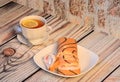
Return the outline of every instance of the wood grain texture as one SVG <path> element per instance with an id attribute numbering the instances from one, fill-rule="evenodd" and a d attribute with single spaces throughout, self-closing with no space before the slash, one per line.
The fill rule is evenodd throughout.
<path id="1" fill-rule="evenodd" d="M 1 20 L 0 21 L 0 27 L 2 27 L 7 24 L 11 22 L 19 17 L 25 13 L 31 10 L 29 9 L 31 8 L 20 6 L 22 5 L 18 5 L 18 7 L 13 10 L 9 11 L 11 12 L 6 13 L 1 16 L 0 15 L 0 19 L 3 19 Z"/>
<path id="2" fill-rule="evenodd" d="M 27 0 L 16 0 L 14 1 L 20 4 L 28 6 L 27 4 Z"/>
<path id="3" fill-rule="evenodd" d="M 120 80 L 120 64 L 119 66 L 107 79 L 106 78 L 104 82 L 119 82 Z"/>
<path id="4" fill-rule="evenodd" d="M 79 40 L 83 37 L 91 31 L 92 31 L 94 27 L 95 26 L 91 24 L 91 19 L 86 19 L 85 24 L 83 24 L 79 25 L 60 18 L 59 16 L 53 16 L 49 14 L 47 14 L 37 10 L 34 10 L 25 6 L 17 4 L 12 2 L 9 5 L 3 6 L 0 10 L 4 12 L 0 13 L 0 17 L 5 19 L 0 19 L 0 34 L 1 32 L 0 39 L 0 44 L 6 42 L 5 44 L 0 46 L 0 81 L 3 82 L 20 82 L 24 80 L 26 82 L 74 82 L 99 82 L 101 81 L 108 75 L 119 65 L 120 65 L 120 61 L 118 61 L 120 58 L 120 40 L 114 37 L 102 32 L 98 32 L 96 31 L 89 35 L 84 38 L 85 39 Z M 98 62 L 96 66 L 84 75 L 73 78 L 64 78 L 57 76 L 51 74 L 40 69 L 34 62 L 32 58 L 35 54 L 36 54 L 42 49 L 51 44 L 55 42 L 61 37 L 64 37 L 62 36 L 74 38 L 78 41 L 78 45 L 82 46 L 90 50 L 95 53 L 100 57 Z M 19 42 L 16 37 L 9 41 L 8 40 L 15 35 L 16 35 L 13 30 L 13 27 L 18 23 L 21 18 L 25 16 L 33 14 L 34 14 L 42 16 L 46 19 L 48 24 L 52 29 L 50 32 L 50 36 L 49 40 L 44 42 L 44 44 L 35 46 L 29 47 Z M 4 49 L 10 47 L 15 48 L 16 52 L 13 56 L 8 57 L 4 56 L 2 52 L 3 50 Z M 119 68 L 109 76 L 105 81 L 110 81 L 114 80 L 119 81 Z M 22 4 L 22 0 L 18 0 L 21 1 Z M 32 4 L 32 2 L 29 3 Z M 8 8 L 10 7 L 11 9 Z"/>
<path id="5" fill-rule="evenodd" d="M 40 11 L 31 9 L 32 8 L 25 7 L 16 3 L 12 2 L 7 5 L 1 8 L 0 9 L 1 12 L 0 17 L 1 18 L 0 23 L 0 33 L 1 33 L 0 37 L 1 37 L 0 41 L 0 45 L 4 43 L 8 40 L 12 38 L 14 35 L 15 37 L 15 33 L 13 29 L 15 24 L 17 24 L 22 17 L 33 14 L 35 15 L 39 15 L 42 13 Z"/>
<path id="6" fill-rule="evenodd" d="M 98 63 L 92 70 L 85 74 L 85 75 L 73 78 L 62 78 L 48 73 L 43 71 L 42 70 L 33 75 L 32 77 L 26 80 L 26 82 L 30 82 L 34 81 L 39 82 L 52 82 L 51 78 L 52 80 L 53 78 L 55 82 L 78 82 L 78 81 L 82 82 L 91 81 L 90 77 L 91 78 L 95 78 L 91 80 L 93 81 L 91 82 L 95 82 L 102 81 L 102 79 L 114 69 L 117 64 L 118 66 L 119 62 L 119 61 L 117 62 L 115 66 L 110 66 L 112 65 L 110 64 L 114 65 L 111 62 L 115 59 L 113 57 L 113 60 L 110 59 L 115 55 L 113 55 L 115 52 L 117 58 L 119 55 L 119 49 L 118 49 L 120 45 L 119 46 L 120 41 L 116 39 L 112 38 L 112 37 L 105 34 L 97 33 L 96 32 L 92 34 L 81 41 L 80 40 L 79 45 L 81 45 L 91 50 L 100 56 L 100 59 Z M 112 61 L 109 63 L 108 65 L 107 63 L 108 67 L 105 66 L 102 71 L 102 73 L 100 70 L 102 66 L 108 62 L 106 61 Z M 100 72 L 100 75 L 95 77 L 94 76 L 95 72 L 96 73 L 97 70 L 99 75 Z M 104 44 L 100 46 L 99 45 L 99 44 Z M 94 47 L 93 44 L 96 44 Z M 109 55 L 112 53 L 112 56 Z M 111 68 L 108 70 L 106 69 Z M 101 48 L 105 47 L 104 48 L 104 49 Z M 108 59 L 105 58 L 109 57 L 108 58 Z M 106 62 L 101 62 L 104 61 Z M 116 50 L 117 48 L 117 52 Z M 89 43 L 86 43 L 87 42 Z"/>
<path id="7" fill-rule="evenodd" d="M 99 65 L 99 62 L 103 63 L 101 61 L 103 61 L 103 60 L 100 60 L 104 58 L 104 60 L 106 60 L 106 57 L 105 56 L 107 56 L 110 55 L 114 51 L 116 50 L 116 46 L 117 48 L 119 47 L 119 40 L 117 44 L 115 44 L 113 43 L 113 45 L 116 45 L 111 47 L 111 49 L 109 49 L 110 47 L 106 47 L 104 49 L 106 48 L 106 49 L 108 49 L 108 51 L 105 51 L 103 53 L 100 53 L 100 52 L 96 52 L 97 49 L 99 49 L 99 51 L 102 51 L 102 49 L 103 48 L 102 45 L 101 46 L 98 46 L 96 48 L 94 48 L 94 46 L 90 43 L 91 44 L 91 47 L 87 48 L 93 51 L 94 52 L 99 55 L 100 59 L 98 63 L 98 65 L 95 66 L 94 69 L 91 70 L 91 71 L 89 71 L 87 74 L 84 75 L 85 75 L 79 78 L 78 76 L 77 78 L 71 78 L 71 79 L 67 79 L 67 80 L 65 80 L 66 82 L 72 82 L 72 81 L 80 81 L 80 82 L 86 82 L 86 81 L 89 81 L 89 78 L 91 78 L 94 77 L 94 74 L 96 74 L 97 71 L 99 71 L 101 69 L 101 67 L 99 67 L 97 68 L 98 65 Z M 102 39 L 101 39 L 100 40 L 98 39 L 98 40 L 94 38 L 94 40 L 97 40 L 96 43 L 93 43 L 97 45 L 101 43 L 101 40 L 103 45 L 105 45 L 103 41 L 106 39 L 103 39 L 103 41 L 102 41 Z M 96 79 L 96 78 L 94 78 L 96 80 L 92 81 L 93 82 L 95 81 L 95 82 L 99 82 L 100 79 L 99 79 L 98 78 Z M 104 78 L 105 76 L 103 76 L 101 75 L 102 78 Z M 111 67 L 114 69 L 114 66 Z M 106 67 L 106 69 L 109 69 L 109 67 L 108 68 Z M 91 42 L 91 40 L 87 40 Z M 101 57 L 101 56 L 104 56 L 104 57 Z M 88 43 L 88 45 L 90 44 Z M 84 44 L 82 44 L 83 46 Z M 97 70 L 95 70 L 97 68 Z M 93 42 L 95 42 L 93 41 Z M 93 49 L 95 49 L 93 50 Z M 113 49 L 111 50 L 111 49 Z M 112 69 L 111 70 L 112 71 Z M 109 71 L 110 72 L 110 70 Z M 107 38 L 107 37 L 106 37 Z M 84 41 L 84 40 L 83 40 Z M 86 41 L 86 40 L 85 40 Z M 81 43 L 80 43 L 81 44 Z M 101 47 L 101 48 L 100 47 Z M 108 51 L 109 51 L 109 52 Z M 105 63 L 104 63 L 105 64 Z M 102 65 L 103 66 L 103 65 Z M 105 71 L 104 71 L 105 72 Z M 106 74 L 107 75 L 107 74 Z M 98 77 L 99 77 L 99 76 Z M 98 80 L 97 79 L 98 79 Z"/>
<path id="8" fill-rule="evenodd" d="M 110 0 L 103 1 L 105 0 L 100 1 L 102 0 L 66 0 L 68 1 L 64 0 L 15 0 L 15 2 L 17 2 L 23 5 L 25 5 L 32 8 L 42 11 L 45 11 L 43 12 L 51 14 L 55 16 L 59 16 L 63 19 L 68 19 L 66 20 L 82 25 L 80 24 L 84 24 L 85 18 L 88 17 L 93 20 L 92 23 L 95 27 L 94 26 L 95 30 L 105 32 L 115 37 L 120 38 L 120 31 L 119 27 L 120 25 L 119 23 L 120 19 L 120 15 L 119 11 L 120 13 L 119 7 L 120 9 L 120 1 L 118 0 L 112 0 L 108 1 Z"/>
<path id="9" fill-rule="evenodd" d="M 38 10 L 42 12 L 43 12 L 43 0 L 27 0 L 27 3 L 28 7 Z"/>
<path id="10" fill-rule="evenodd" d="M 12 10 L 18 6 L 19 5 L 13 2 L 8 3 L 10 4 L 4 5 L 4 6 L 0 8 L 0 13 L 1 11 L 0 15 L 4 14 Z"/>
<path id="11" fill-rule="evenodd" d="M 0 0 L 0 7 L 1 7 L 12 1 L 13 0 Z"/>
<path id="12" fill-rule="evenodd" d="M 96 72 L 93 77 L 90 77 L 88 81 L 102 81 L 100 80 L 104 79 L 105 76 L 109 74 L 112 70 L 114 70 L 115 67 L 119 65 L 120 62 L 118 60 L 120 57 L 119 54 L 120 54 L 119 50 L 120 52 L 120 48 L 117 48 L 119 49 L 115 49 L 117 50 L 112 53 L 114 54 L 112 54 L 99 64 L 98 69 L 100 70 L 96 71 Z M 108 62 L 108 60 L 109 60 L 109 61 Z M 117 59 L 117 58 L 118 58 L 118 59 Z"/>
<path id="13" fill-rule="evenodd" d="M 56 19 L 57 17 L 52 16 L 48 17 L 50 16 L 46 14 L 47 15 L 44 15 L 45 18 L 49 18 L 47 20 L 48 22 L 48 26 L 50 23 L 53 30 L 52 32 L 51 30 L 50 40 L 46 42 L 45 43 L 45 44 L 32 47 L 33 48 L 29 48 L 27 49 L 25 54 L 23 54 L 27 56 L 25 57 L 29 56 L 31 56 L 27 58 L 30 59 L 34 55 L 39 52 L 39 50 L 47 46 L 48 45 L 49 45 L 57 40 L 59 40 L 57 39 L 63 36 L 66 36 L 70 34 L 71 30 L 77 29 L 77 30 L 73 32 L 75 32 L 80 29 L 82 28 L 78 26 L 78 27 L 72 23 L 66 23 L 69 21 L 65 21 L 60 19 L 57 20 Z M 11 81 L 15 80 L 13 81 L 19 81 L 17 80 L 21 81 L 28 77 L 28 76 L 34 72 L 39 69 L 34 63 L 33 65 L 33 60 L 31 60 L 23 65 L 23 63 L 18 66 L 19 68 L 19 66 L 22 67 L 20 66 L 24 67 L 24 69 L 27 69 L 25 73 L 25 71 L 21 71 L 24 70 L 20 68 L 21 69 L 18 69 L 15 71 L 9 74 L 7 73 L 6 72 L 7 76 L 3 78 L 2 77 L 4 75 L 1 75 L 1 76 L 2 80 L 0 81 L 6 81 L 11 80 Z M 18 74 L 21 76 L 21 78 L 20 76 L 19 79 L 16 74 L 18 73 L 16 72 L 20 72 L 20 71 L 22 72 Z M 14 74 L 17 76 L 15 77 L 12 79 L 11 79 L 13 77 L 9 76 L 12 74 L 14 75 Z M 10 42 L 9 41 L 6 45 L 6 47 L 12 43 Z M 23 46 L 19 47 L 22 49 L 25 49 L 21 47 L 25 47 Z M 17 44 L 15 45 L 19 45 L 19 40 L 18 43 L 16 42 Z M 80 39 L 81 37 L 77 38 L 75 39 Z M 52 20 L 56 20 L 56 21 L 53 22 Z M 8 78 L 6 77 L 11 77 L 11 78 Z M 15 68 L 17 67 L 16 65 Z M 52 25 L 51 23 L 52 21 Z M 12 67 L 11 69 L 13 69 Z M 4 72 L 3 74 L 5 74 Z M 22 76 L 20 75 L 22 74 Z M 32 65 L 34 66 L 31 66 Z M 23 77 L 24 76 L 26 77 Z"/>
<path id="14" fill-rule="evenodd" d="M 105 78 L 115 67 L 116 66 L 119 65 L 119 61 L 116 64 L 115 66 L 112 66 L 111 65 L 107 67 L 106 66 L 104 67 L 104 64 L 106 64 L 108 61 L 111 61 L 112 64 L 113 60 L 111 61 L 111 58 L 107 59 L 107 57 L 109 57 L 111 53 L 113 53 L 116 50 L 116 47 L 118 49 L 117 52 L 119 52 L 119 49 L 118 48 L 119 48 L 120 45 L 119 44 L 120 42 L 118 41 L 118 43 L 117 44 L 115 44 L 114 43 L 110 45 L 115 45 L 110 47 L 105 47 L 108 51 L 105 51 L 103 53 L 100 53 L 100 52 L 96 52 L 97 49 L 99 49 L 99 51 L 101 51 L 103 47 L 102 47 L 102 45 L 101 46 L 98 46 L 96 48 L 94 48 L 94 46 L 92 44 L 91 47 L 87 48 L 93 51 L 94 52 L 99 55 L 100 59 L 98 63 L 92 70 L 89 71 L 88 73 L 85 74 L 86 75 L 80 76 L 80 77 L 76 77 L 76 78 L 70 78 L 69 79 L 67 78 L 67 79 L 65 79 L 64 78 L 60 82 L 63 82 L 64 81 L 64 82 L 73 82 L 73 81 L 78 82 L 79 80 L 80 82 L 87 82 L 88 81 L 88 82 L 99 82 L 102 81 L 103 78 Z M 102 44 L 104 44 L 105 45 L 105 43 L 104 42 L 105 42 L 105 39 L 101 40 L 98 39 L 98 40 L 94 38 L 94 40 L 97 40 L 97 42 L 96 43 L 93 43 L 97 45 L 101 43 L 102 40 Z M 101 74 L 97 76 L 95 78 L 94 75 L 96 75 L 97 72 L 100 72 L 98 74 Z M 93 41 L 91 39 L 89 40 L 90 42 Z M 80 45 L 82 44 L 83 46 L 84 44 L 83 44 L 80 42 Z M 107 61 L 103 63 L 102 61 Z M 102 71 L 101 68 L 104 67 Z M 94 77 L 94 79 L 91 80 L 91 78 L 93 78 Z M 86 39 L 82 41 L 86 41 Z M 100 57 L 104 55 L 104 57 Z M 117 53 L 118 56 L 120 56 L 118 55 L 119 53 Z M 106 36 L 107 39 L 107 36 Z M 88 43 L 89 46 L 89 43 Z M 114 56 L 114 55 L 111 55 Z M 103 59 L 103 60 L 100 60 Z M 90 38 L 88 37 L 88 38 Z M 93 49 L 95 49 L 93 50 Z M 111 50 L 111 49 L 113 49 Z M 105 56 L 107 56 L 105 57 Z M 100 64 L 102 64 L 100 65 Z M 107 69 L 105 70 L 105 69 Z M 103 42 L 104 41 L 104 42 Z M 109 41 L 110 42 L 110 41 Z M 90 43 L 91 44 L 91 43 Z M 100 47 L 101 47 L 101 48 Z M 109 52 L 108 51 L 109 51 Z M 106 60 L 107 59 L 107 60 Z M 115 60 L 115 59 L 114 59 Z M 116 62 L 116 61 L 115 61 Z M 110 69 L 109 68 L 110 68 Z M 108 69 L 109 69 L 109 70 Z M 101 71 L 100 70 L 101 70 Z"/>
<path id="15" fill-rule="evenodd" d="M 42 12 L 43 12 L 43 0 L 16 0 L 13 2 L 16 2 L 25 6 L 32 8 L 36 10 L 38 10 Z"/>

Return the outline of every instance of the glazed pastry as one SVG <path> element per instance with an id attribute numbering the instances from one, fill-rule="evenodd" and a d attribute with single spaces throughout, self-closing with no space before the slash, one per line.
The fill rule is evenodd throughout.
<path id="1" fill-rule="evenodd" d="M 58 50 L 57 54 L 55 58 L 55 62 L 51 65 L 50 64 L 49 70 L 55 72 L 65 75 L 75 75 L 80 74 L 80 70 L 79 61 L 77 53 L 77 44 L 75 40 L 76 39 L 71 38 L 67 38 L 63 37 L 64 38 L 60 38 L 58 41 L 58 49 L 56 50 Z"/>

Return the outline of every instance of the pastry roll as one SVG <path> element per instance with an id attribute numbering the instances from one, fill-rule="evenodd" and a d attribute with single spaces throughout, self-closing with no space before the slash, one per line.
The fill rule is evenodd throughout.
<path id="1" fill-rule="evenodd" d="M 76 40 L 72 38 L 67 38 L 63 37 L 59 39 L 58 42 L 57 54 L 55 58 L 55 62 L 49 67 L 49 70 L 55 72 L 65 75 L 75 75 L 80 74 L 80 69 L 78 56 L 77 51 L 77 45 Z"/>

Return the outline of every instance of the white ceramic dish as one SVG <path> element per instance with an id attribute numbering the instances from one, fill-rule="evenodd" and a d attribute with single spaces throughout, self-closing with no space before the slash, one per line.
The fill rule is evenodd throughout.
<path id="1" fill-rule="evenodd" d="M 22 30 L 20 26 L 19 25 L 15 25 L 17 26 L 14 26 L 14 29 L 17 35 L 17 37 L 18 41 L 26 45 L 29 45 L 27 44 L 32 45 L 22 34 Z"/>
<path id="2" fill-rule="evenodd" d="M 23 35 L 17 34 L 17 37 L 18 41 L 19 41 L 24 44 L 28 44 L 27 43 L 26 39 L 22 36 Z"/>
<path id="3" fill-rule="evenodd" d="M 81 71 L 81 73 L 77 75 L 69 76 L 64 75 L 49 71 L 46 67 L 43 61 L 43 58 L 44 56 L 50 54 L 48 55 L 53 54 L 55 54 L 57 50 L 56 51 L 57 47 L 56 49 L 57 45 L 56 43 L 53 44 L 43 49 L 33 57 L 34 62 L 41 68 L 46 71 L 55 75 L 61 76 L 64 77 L 74 77 L 84 74 L 90 70 L 96 65 L 99 58 L 96 54 L 87 49 L 83 47 L 78 45 L 77 48 L 78 46 L 78 52 L 79 60 Z"/>

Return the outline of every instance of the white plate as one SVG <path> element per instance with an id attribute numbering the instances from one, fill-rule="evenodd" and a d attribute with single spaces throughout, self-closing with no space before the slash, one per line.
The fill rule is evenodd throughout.
<path id="1" fill-rule="evenodd" d="M 57 44 L 55 44 L 57 43 L 53 44 L 43 49 L 33 57 L 35 63 L 41 68 L 46 71 L 55 75 L 56 75 L 64 77 L 75 77 L 83 74 L 87 72 L 91 69 L 96 65 L 99 58 L 96 54 L 81 46 L 77 45 L 78 49 L 78 54 L 79 60 L 81 71 L 81 73 L 77 75 L 69 76 L 64 75 L 49 71 L 46 67 L 43 61 L 43 57 L 47 55 L 54 54 L 55 54 L 57 50 L 56 51 L 57 47 Z"/>

